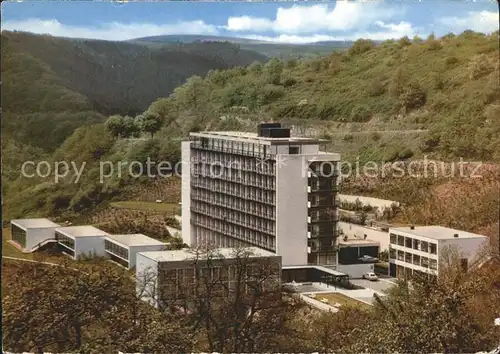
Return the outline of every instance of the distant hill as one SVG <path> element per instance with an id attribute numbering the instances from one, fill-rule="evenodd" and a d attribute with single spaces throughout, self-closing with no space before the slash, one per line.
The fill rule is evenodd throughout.
<path id="1" fill-rule="evenodd" d="M 329 41 L 313 43 L 299 44 L 278 43 L 274 42 L 249 39 L 237 37 L 217 36 L 189 35 L 163 35 L 159 36 L 144 37 L 131 40 L 129 42 L 140 44 L 159 46 L 159 45 L 170 46 L 178 43 L 189 44 L 194 44 L 208 42 L 225 42 L 239 45 L 242 50 L 248 50 L 257 52 L 268 57 L 276 57 L 285 59 L 296 58 L 308 58 L 328 55 L 335 51 L 348 49 L 352 44 L 352 41 Z"/>
<path id="2" fill-rule="evenodd" d="M 78 126 L 101 121 L 106 115 L 117 114 L 135 115 L 145 110 L 156 98 L 170 95 L 175 87 L 181 85 L 192 75 L 204 76 L 208 71 L 248 65 L 256 61 L 266 62 L 267 57 L 256 52 L 241 49 L 234 44 L 218 42 L 156 48 L 125 42 L 63 38 L 19 32 L 3 31 L 1 36 L 2 46 L 2 60 L 4 111 L 3 125 L 8 135 L 39 147 L 51 149 L 57 146 Z M 53 139 L 47 139 L 47 134 L 53 135 Z"/>

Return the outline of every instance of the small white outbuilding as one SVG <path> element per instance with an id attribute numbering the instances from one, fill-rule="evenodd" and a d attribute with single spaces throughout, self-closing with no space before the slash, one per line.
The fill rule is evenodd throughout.
<path id="1" fill-rule="evenodd" d="M 54 242 L 55 237 L 54 234 L 56 228 L 60 227 L 60 225 L 46 218 L 35 218 L 31 219 L 19 219 L 11 220 L 11 239 L 14 244 L 25 252 L 33 252 L 46 242 Z"/>

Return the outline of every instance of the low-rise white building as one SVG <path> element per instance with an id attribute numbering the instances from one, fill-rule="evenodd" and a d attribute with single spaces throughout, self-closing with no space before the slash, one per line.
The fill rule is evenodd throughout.
<path id="1" fill-rule="evenodd" d="M 11 220 L 11 239 L 16 245 L 18 247 L 27 252 L 35 251 L 38 247 L 47 242 L 54 241 L 55 237 L 54 235 L 55 229 L 60 227 L 60 225 L 55 223 L 48 219 L 44 218 L 35 218 L 33 219 L 21 219 Z"/>
<path id="2" fill-rule="evenodd" d="M 389 275 L 396 277 L 407 277 L 413 275 L 413 273 L 418 272 L 437 275 L 439 271 L 440 263 L 446 255 L 445 252 L 454 252 L 459 256 L 460 262 L 465 271 L 475 259 L 479 251 L 485 248 L 488 244 L 488 237 L 486 236 L 440 226 L 410 226 L 406 227 L 389 228 L 390 241 L 389 248 Z"/>
<path id="3" fill-rule="evenodd" d="M 100 257 L 106 256 L 105 247 L 105 238 L 109 234 L 95 227 L 87 225 L 88 226 L 78 226 L 60 227 L 55 230 L 55 237 L 59 245 L 64 248 L 64 252 L 74 259 L 76 259 L 81 256 L 87 256 L 91 257 L 95 256 Z"/>
<path id="4" fill-rule="evenodd" d="M 136 256 L 138 252 L 153 251 L 160 251 L 165 250 L 168 244 L 142 234 L 124 234 L 120 235 L 106 235 L 104 244 L 107 255 L 114 261 L 129 269 L 135 267 L 136 263 Z"/>
<path id="5" fill-rule="evenodd" d="M 219 248 L 206 253 L 197 253 L 189 248 L 178 250 L 141 252 L 137 254 L 136 268 L 137 288 L 137 294 L 143 300 L 156 307 L 162 306 L 167 300 L 172 301 L 189 298 L 195 295 L 195 290 L 197 286 L 197 275 L 206 276 L 202 281 L 208 280 L 221 283 L 215 296 L 228 296 L 225 291 L 230 292 L 235 286 L 240 271 L 249 272 L 243 279 L 248 279 L 252 275 L 259 274 L 258 267 L 264 267 L 271 272 L 263 283 L 280 288 L 281 284 L 281 257 L 272 252 L 255 247 L 247 247 L 244 252 L 239 252 L 233 248 Z"/>

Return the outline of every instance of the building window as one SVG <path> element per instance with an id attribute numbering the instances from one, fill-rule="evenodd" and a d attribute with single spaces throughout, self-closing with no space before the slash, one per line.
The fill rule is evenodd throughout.
<path id="1" fill-rule="evenodd" d="M 420 244 L 420 240 L 416 239 L 413 239 L 413 249 L 416 250 L 420 250 L 421 245 Z"/>
<path id="2" fill-rule="evenodd" d="M 422 241 L 421 244 L 421 250 L 422 252 L 426 252 L 427 254 L 428 250 L 428 244 L 429 246 L 428 242 L 424 241 Z"/>
<path id="3" fill-rule="evenodd" d="M 429 268 L 433 270 L 437 270 L 437 261 L 433 259 L 430 259 L 429 264 Z"/>
<path id="4" fill-rule="evenodd" d="M 289 154 L 299 154 L 299 150 L 300 150 L 298 146 L 290 146 L 289 149 Z"/>
<path id="5" fill-rule="evenodd" d="M 56 239 L 58 242 L 60 244 L 74 251 L 75 247 L 74 239 L 70 238 L 63 234 L 56 231 L 55 234 Z"/>
<path id="6" fill-rule="evenodd" d="M 405 262 L 408 263 L 412 263 L 412 254 L 408 252 L 405 252 Z"/>
<path id="7" fill-rule="evenodd" d="M 397 235 L 392 233 L 390 235 L 390 243 L 393 244 L 397 244 Z"/>
<path id="8" fill-rule="evenodd" d="M 421 267 L 426 268 L 430 267 L 429 266 L 429 258 L 425 257 L 421 257 Z"/>
<path id="9" fill-rule="evenodd" d="M 419 255 L 415 255 L 414 253 L 413 258 L 413 264 L 419 266 L 420 266 L 420 257 Z"/>
<path id="10" fill-rule="evenodd" d="M 430 248 L 429 246 L 430 250 L 430 253 L 435 255 L 436 253 L 437 255 L 437 245 L 433 243 L 431 243 L 429 244 Z"/>
<path id="11" fill-rule="evenodd" d="M 410 248 L 411 250 L 412 246 L 412 241 L 413 239 L 409 237 L 405 237 L 405 246 L 406 248 Z"/>
<path id="12" fill-rule="evenodd" d="M 129 254 L 128 249 L 120 246 L 108 240 L 105 240 L 105 250 L 114 255 L 122 258 L 128 260 Z"/>
<path id="13" fill-rule="evenodd" d="M 398 250 L 397 255 L 397 259 L 400 261 L 404 261 L 405 259 L 405 255 L 404 251 L 402 251 Z"/>
<path id="14" fill-rule="evenodd" d="M 24 248 L 26 247 L 26 240 L 27 232 L 24 230 L 12 224 L 11 227 L 11 239 L 19 245 Z"/>
<path id="15" fill-rule="evenodd" d="M 404 246 L 404 236 L 398 235 L 398 243 L 396 243 L 400 246 Z"/>
<path id="16" fill-rule="evenodd" d="M 397 253 L 395 249 L 391 248 L 390 249 L 390 255 L 389 255 L 391 259 L 396 259 L 397 255 Z"/>

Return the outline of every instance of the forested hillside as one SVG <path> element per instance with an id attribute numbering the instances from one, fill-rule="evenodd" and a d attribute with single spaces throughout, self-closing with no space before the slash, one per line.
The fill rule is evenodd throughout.
<path id="1" fill-rule="evenodd" d="M 266 57 L 255 52 L 239 50 L 236 46 L 229 43 L 217 43 L 217 45 L 201 43 L 189 48 L 162 48 L 154 49 L 125 42 L 117 42 L 94 40 L 79 40 L 4 31 L 2 35 L 2 42 L 8 43 L 8 48 L 11 52 L 28 54 L 49 66 L 65 86 L 88 97 L 96 110 L 106 113 L 136 114 L 145 109 L 156 97 L 168 95 L 179 85 L 192 75 L 203 75 L 211 69 L 222 69 L 234 66 L 246 66 L 257 60 L 264 61 Z"/>
<path id="2" fill-rule="evenodd" d="M 32 215 L 58 215 L 62 213 L 85 213 L 101 203 L 126 192 L 128 185 L 148 183 L 147 178 L 113 177 L 99 183 L 99 161 L 146 161 L 148 156 L 153 161 L 179 161 L 179 140 L 191 131 L 207 129 L 254 130 L 257 122 L 264 120 L 279 120 L 294 126 L 298 132 L 330 139 L 329 150 L 341 153 L 343 160 L 384 161 L 427 157 L 451 161 L 464 160 L 500 161 L 500 101 L 498 51 L 498 32 L 489 36 L 468 31 L 457 36 L 449 35 L 442 38 L 412 39 L 404 38 L 379 44 L 359 39 L 348 51 L 313 60 L 273 60 L 244 67 L 210 70 L 205 78 L 192 75 L 185 84 L 174 89 L 173 94 L 160 94 L 161 75 L 144 83 L 136 75 L 108 86 L 110 96 L 92 96 L 97 103 L 78 92 L 69 90 L 66 85 L 71 76 L 69 64 L 80 59 L 52 59 L 52 63 L 66 62 L 69 66 L 59 65 L 60 74 L 39 58 L 10 48 L 13 39 L 31 35 L 8 34 L 8 43 L 1 48 L 9 54 L 4 57 L 4 126 L 8 127 L 7 136 L 16 137 L 15 141 L 3 141 L 2 150 L 10 152 L 11 158 L 4 160 L 3 189 L 9 216 Z M 121 98 L 127 82 L 136 84 L 133 90 L 145 89 L 158 94 L 143 113 L 125 119 L 132 124 L 143 122 L 143 117 L 157 117 L 161 122 L 160 129 L 143 135 L 141 139 L 120 138 L 103 124 L 87 126 L 91 122 L 104 122 L 105 118 L 92 109 L 105 106 L 109 108 L 109 97 Z M 40 156 L 45 153 L 39 147 L 44 147 L 49 161 L 87 161 L 85 173 L 76 185 L 69 177 L 55 185 L 46 179 L 24 179 L 15 174 L 25 156 Z M 113 45 L 107 42 L 76 42 L 87 54 L 94 48 L 94 59 L 101 63 L 115 63 L 123 48 L 131 48 L 140 53 L 146 48 L 131 44 Z M 96 93 L 102 76 L 90 71 L 80 72 L 79 81 L 95 80 Z M 67 40 L 49 37 L 40 37 L 53 45 Z M 86 125 L 77 130 L 61 145 L 65 137 L 78 125 Z M 15 44 L 16 48 L 28 45 L 24 42 Z M 32 124 L 28 119 L 46 124 Z M 127 114 L 118 109 L 112 113 Z M 399 198 L 408 200 L 402 192 Z M 488 214 L 488 224 L 493 217 Z"/>
<path id="3" fill-rule="evenodd" d="M 267 119 L 286 121 L 298 127 L 312 127 L 312 133 L 319 133 L 332 141 L 332 149 L 339 150 L 348 159 L 360 155 L 365 159 L 383 159 L 387 161 L 426 154 L 438 158 L 451 159 L 461 157 L 465 159 L 500 160 L 500 100 L 498 50 L 498 32 L 488 36 L 467 30 L 459 36 L 449 35 L 439 39 L 432 36 L 424 40 L 417 38 L 386 41 L 379 45 L 367 40 L 359 40 L 345 53 L 334 53 L 328 57 L 306 61 L 281 61 L 273 59 L 264 65 L 256 64 L 246 68 L 211 71 L 205 79 L 193 78 L 175 91 L 175 97 L 162 102 L 173 106 L 166 109 L 181 123 L 191 122 L 187 129 L 202 129 L 208 126 L 238 129 L 252 128 L 256 121 Z M 405 135 L 384 135 L 385 130 L 409 132 Z M 375 132 L 358 139 L 356 132 Z M 150 108 L 158 109 L 159 102 Z"/>
<path id="4" fill-rule="evenodd" d="M 130 42 L 154 46 L 175 46 L 181 44 L 188 47 L 192 44 L 194 48 L 200 48 L 199 43 L 214 43 L 227 42 L 236 44 L 240 49 L 260 53 L 265 56 L 283 59 L 289 59 L 310 58 L 329 55 L 332 51 L 344 51 L 352 45 L 353 41 L 333 41 L 301 44 L 279 43 L 270 42 L 234 37 L 207 36 L 191 35 L 166 35 L 162 36 L 157 36 L 138 38 Z"/>

